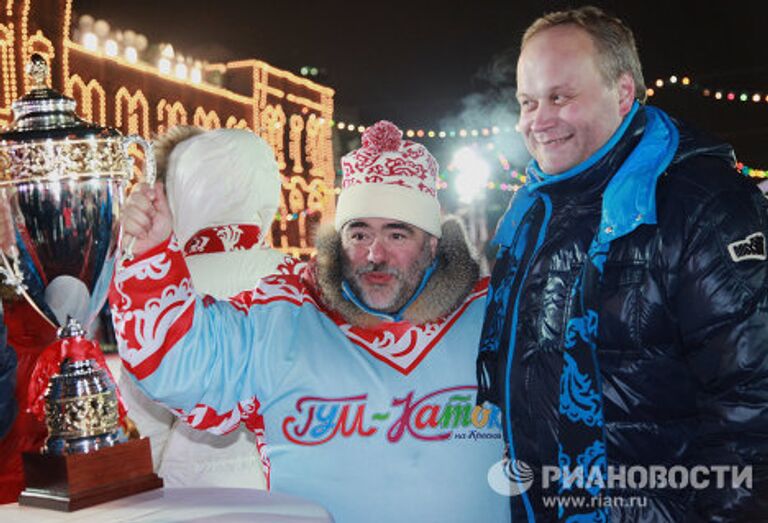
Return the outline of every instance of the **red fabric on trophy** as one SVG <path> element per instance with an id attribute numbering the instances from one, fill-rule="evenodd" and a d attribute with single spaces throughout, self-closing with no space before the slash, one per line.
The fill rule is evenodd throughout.
<path id="1" fill-rule="evenodd" d="M 61 364 L 66 358 L 74 362 L 93 359 L 99 367 L 106 371 L 115 386 L 118 403 L 119 420 L 122 424 L 126 414 L 126 410 L 116 386 L 116 382 L 107 365 L 103 354 L 97 342 L 80 336 L 75 336 L 62 339 L 58 339 L 50 345 L 40 354 L 29 381 L 27 396 L 28 410 L 40 420 L 44 420 L 45 412 L 45 394 L 51 377 L 59 372 Z"/>
<path id="2" fill-rule="evenodd" d="M 18 358 L 17 382 L 15 394 L 18 405 L 18 415 L 12 428 L 0 443 L 0 503 L 15 503 L 24 487 L 24 478 L 21 457 L 21 452 L 37 452 L 44 445 L 47 434 L 46 424 L 27 411 L 27 392 L 29 380 L 38 358 L 47 346 L 56 340 L 56 333 L 54 328 L 22 299 L 4 301 L 4 315 L 8 336 L 8 345 L 14 349 Z"/>

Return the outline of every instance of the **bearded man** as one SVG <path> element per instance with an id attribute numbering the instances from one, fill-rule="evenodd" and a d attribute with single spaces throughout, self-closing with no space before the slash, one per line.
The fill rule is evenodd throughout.
<path id="1" fill-rule="evenodd" d="M 270 489 L 303 496 L 324 505 L 336 521 L 508 521 L 509 501 L 491 489 L 486 477 L 503 449 L 498 410 L 475 407 L 474 353 L 481 327 L 486 281 L 478 281 L 478 269 L 462 229 L 455 220 L 442 223 L 436 191 L 438 163 L 421 144 L 402 140 L 402 132 L 390 122 L 380 122 L 363 133 L 363 146 L 342 158 L 344 176 L 333 228 L 320 233 L 316 260 L 305 264 L 288 258 L 275 275 L 264 277 L 255 289 L 226 302 L 196 295 L 178 242 L 171 233 L 171 220 L 162 187 L 138 186 L 124 207 L 124 235 L 133 238 L 135 259 L 117 268 L 110 298 L 120 354 L 127 369 L 147 394 L 174 409 L 194 427 L 224 433 L 242 424 L 254 424 L 256 412 L 263 417 L 266 440 L 263 453 Z"/>

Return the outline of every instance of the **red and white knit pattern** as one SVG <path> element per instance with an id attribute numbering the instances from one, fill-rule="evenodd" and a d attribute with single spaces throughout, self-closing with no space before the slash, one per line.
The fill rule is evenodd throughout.
<path id="1" fill-rule="evenodd" d="M 261 227 L 251 224 L 231 224 L 205 228 L 197 232 L 187 241 L 184 247 L 184 255 L 189 256 L 201 254 L 247 250 L 258 244 L 261 238 Z"/>
<path id="2" fill-rule="evenodd" d="M 438 166 L 436 161 L 423 145 L 407 140 L 402 140 L 402 131 L 390 122 L 382 121 L 369 128 L 363 135 L 363 147 L 348 154 L 341 159 L 343 175 L 342 189 L 361 184 L 374 184 L 397 185 L 422 192 L 432 196 L 436 196 L 436 185 Z"/>

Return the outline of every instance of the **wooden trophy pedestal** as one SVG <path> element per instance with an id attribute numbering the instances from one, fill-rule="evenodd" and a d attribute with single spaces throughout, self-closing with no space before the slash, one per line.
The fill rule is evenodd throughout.
<path id="1" fill-rule="evenodd" d="M 18 504 L 64 511 L 72 511 L 164 486 L 163 481 L 153 471 L 150 443 L 147 437 L 128 441 L 112 447 L 103 448 L 90 453 L 79 454 L 55 455 L 26 453 L 22 454 L 26 486 L 19 499 Z"/>

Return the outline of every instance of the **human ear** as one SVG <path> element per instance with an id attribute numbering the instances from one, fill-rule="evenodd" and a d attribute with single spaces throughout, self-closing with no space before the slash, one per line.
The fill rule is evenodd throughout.
<path id="1" fill-rule="evenodd" d="M 629 113 L 633 105 L 635 98 L 635 85 L 633 77 L 628 71 L 622 74 L 617 82 L 617 87 L 619 99 L 619 108 L 620 116 L 623 117 Z"/>

